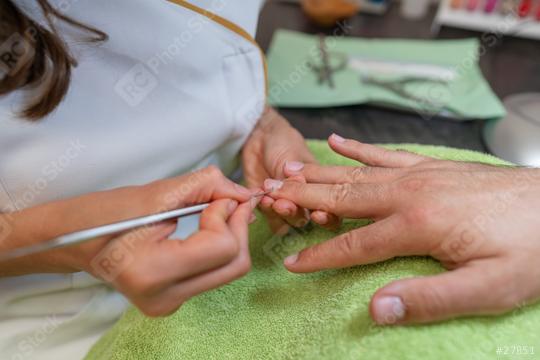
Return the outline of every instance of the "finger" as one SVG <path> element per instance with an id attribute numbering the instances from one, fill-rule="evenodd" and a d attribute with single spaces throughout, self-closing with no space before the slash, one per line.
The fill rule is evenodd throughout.
<path id="1" fill-rule="evenodd" d="M 333 214 L 322 211 L 315 211 L 310 214 L 311 220 L 317 224 L 325 228 L 330 230 L 334 230 L 339 229 L 342 223 L 342 219 L 339 217 Z"/>
<path id="2" fill-rule="evenodd" d="M 261 206 L 261 211 L 265 217 L 272 232 L 278 235 L 284 235 L 288 233 L 289 227 L 287 223 L 277 214 L 275 212 L 271 207 L 267 208 Z M 275 201 L 272 201 L 272 205 L 273 203 Z"/>
<path id="3" fill-rule="evenodd" d="M 229 231 L 227 223 L 229 217 L 236 209 L 239 203 L 235 200 L 223 199 L 214 201 L 202 212 L 199 223 L 199 230 L 204 231 L 206 230 L 220 234 Z"/>
<path id="4" fill-rule="evenodd" d="M 289 231 L 289 227 L 285 221 L 277 214 L 275 212 L 272 208 L 275 201 L 274 199 L 268 196 L 264 196 L 260 203 L 260 210 L 265 216 L 267 220 L 269 226 L 272 232 L 279 235 L 285 235 Z"/>
<path id="5" fill-rule="evenodd" d="M 406 227 L 397 217 L 392 217 L 346 233 L 327 241 L 306 249 L 285 259 L 284 263 L 288 270 L 298 273 L 312 272 L 321 270 L 342 268 L 383 261 L 397 256 L 419 254 L 426 253 L 430 249 L 423 249 L 419 241 L 413 244 L 407 243 Z"/>
<path id="6" fill-rule="evenodd" d="M 124 233 L 120 236 L 110 239 L 106 239 L 102 248 L 92 258 L 90 262 L 90 268 L 93 275 L 111 283 L 121 283 L 119 277 L 128 270 L 138 265 L 136 259 L 138 250 L 154 246 L 159 242 L 173 234 L 176 229 L 176 222 L 172 221 L 168 221 L 149 226 L 139 228 L 135 230 Z M 79 246 L 85 246 L 84 244 Z"/>
<path id="7" fill-rule="evenodd" d="M 296 205 L 292 201 L 285 199 L 276 199 L 272 207 L 273 211 L 277 214 L 283 219 L 291 226 L 300 228 L 305 226 L 309 221 L 309 212 L 305 209 Z M 289 177 L 288 181 L 295 181 L 301 183 L 307 183 L 304 177 L 300 175 Z"/>
<path id="8" fill-rule="evenodd" d="M 233 261 L 222 267 L 214 270 L 188 279 L 179 283 L 175 284 L 153 299 L 152 300 L 154 307 L 151 311 L 157 316 L 167 315 L 177 310 L 183 302 L 199 294 L 219 287 L 239 278 L 249 272 L 251 265 L 251 260 L 249 254 L 248 231 L 248 223 L 253 208 L 248 202 L 238 206 L 236 211 L 232 214 L 229 220 L 230 230 L 237 239 L 240 245 L 240 251 Z"/>
<path id="9" fill-rule="evenodd" d="M 252 213 L 257 204 L 256 200 L 255 201 L 247 202 L 240 205 L 238 207 L 233 213 L 230 217 L 228 222 L 231 233 L 238 239 L 242 249 L 242 244 L 247 243 L 248 233 L 248 227 L 251 217 Z"/>
<path id="10" fill-rule="evenodd" d="M 145 255 L 148 260 L 147 267 L 138 267 L 145 270 L 151 268 L 152 274 L 139 274 L 141 284 L 153 282 L 151 286 L 145 287 L 146 294 L 158 291 L 168 285 L 193 276 L 218 268 L 231 262 L 237 256 L 240 246 L 230 231 L 228 224 L 229 217 L 237 207 L 236 200 L 216 200 L 202 213 L 200 221 L 200 230 L 184 241 L 176 240 L 167 240 L 162 242 L 157 246 L 153 246 L 145 249 Z M 155 274 L 160 274 L 160 280 L 155 281 Z"/>
<path id="11" fill-rule="evenodd" d="M 299 206 L 312 210 L 319 210 L 334 214 L 338 216 L 352 218 L 379 217 L 390 212 L 394 199 L 391 195 L 390 188 L 385 184 L 304 184 L 293 181 L 282 181 L 271 179 L 267 179 L 264 184 L 265 190 L 272 192 L 268 195 L 276 199 L 286 199 L 290 200 Z"/>
<path id="12" fill-rule="evenodd" d="M 258 190 L 250 190 L 230 180 L 215 166 L 209 166 L 207 168 L 182 176 L 161 181 L 153 184 L 153 188 L 157 193 L 152 192 L 149 196 L 159 197 L 161 201 L 166 203 L 168 208 L 175 208 L 192 204 L 204 203 L 213 200 L 226 198 L 235 200 L 239 202 L 246 202 Z"/>
<path id="13" fill-rule="evenodd" d="M 371 183 L 391 181 L 400 176 L 400 173 L 394 169 L 368 166 L 323 166 L 312 164 L 304 164 L 297 162 L 286 164 L 285 171 L 287 177 L 302 175 L 308 183 L 336 184 L 349 183 Z"/>
<path id="14" fill-rule="evenodd" d="M 497 314 L 508 310 L 517 305 L 516 295 L 512 295 L 508 287 L 500 286 L 505 270 L 490 259 L 435 276 L 400 280 L 390 284 L 377 291 L 373 297 L 370 306 L 370 312 L 374 320 L 382 325 L 435 322 L 461 316 L 476 315 Z"/>
<path id="15" fill-rule="evenodd" d="M 344 156 L 358 161 L 367 165 L 373 166 L 397 168 L 402 167 L 408 167 L 416 165 L 430 158 L 404 151 L 396 151 L 388 150 L 378 146 L 363 143 L 353 140 L 343 138 L 335 134 L 330 136 L 328 141 L 331 148 L 338 153 Z"/>
<path id="16" fill-rule="evenodd" d="M 292 221 L 288 220 L 289 224 L 298 227 L 302 227 L 306 225 L 306 221 L 312 220 L 321 226 L 331 230 L 337 229 L 341 224 L 341 218 L 333 214 L 322 211 L 315 211 L 315 214 L 310 213 L 307 209 L 301 208 L 297 211 L 302 215 L 295 217 Z M 304 174 L 300 171 L 304 168 L 304 164 L 300 162 L 287 162 L 285 166 L 285 170 L 289 177 L 287 181 L 296 181 L 304 184 L 308 183 Z M 317 169 L 322 167 L 317 165 L 307 164 L 306 168 Z M 280 199 L 277 202 L 284 200 Z M 295 203 L 289 202 L 293 204 Z"/>
<path id="17" fill-rule="evenodd" d="M 249 271 L 251 267 L 251 262 L 249 254 L 248 227 L 249 220 L 252 209 L 248 202 L 239 207 L 231 217 L 229 221 L 231 231 L 238 241 L 240 247 L 240 251 L 233 261 L 225 266 L 213 271 L 196 277 L 183 282 L 179 284 L 180 292 L 178 295 L 184 298 L 188 298 L 209 290 L 220 286 L 241 277 Z"/>
<path id="18" fill-rule="evenodd" d="M 260 202 L 260 206 L 262 210 L 264 210 L 268 211 L 272 210 L 272 206 L 275 200 L 272 198 L 268 196 L 263 196 Z"/>
<path id="19" fill-rule="evenodd" d="M 277 199 L 274 203 L 272 208 L 276 214 L 280 216 L 285 222 L 294 227 L 298 227 L 300 228 L 306 226 L 309 221 L 309 213 L 303 208 L 297 206 L 292 202 L 288 200 L 284 199 Z"/>

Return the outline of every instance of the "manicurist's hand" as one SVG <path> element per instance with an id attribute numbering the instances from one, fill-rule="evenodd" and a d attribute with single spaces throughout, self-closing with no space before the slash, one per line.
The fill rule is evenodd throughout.
<path id="1" fill-rule="evenodd" d="M 275 199 L 286 199 L 306 208 L 330 212 L 346 218 L 369 218 L 375 220 L 372 224 L 349 232 L 307 249 L 286 259 L 285 266 L 292 272 L 302 273 L 374 263 L 400 256 L 429 255 L 439 260 L 449 271 L 439 275 L 399 280 L 379 289 L 372 298 L 370 309 L 373 319 L 380 324 L 398 324 L 432 322 L 460 316 L 502 313 L 540 298 L 540 221 L 540 169 L 497 167 L 479 164 L 437 160 L 401 151 L 391 151 L 332 135 L 329 141 L 331 148 L 338 153 L 364 163 L 368 167 L 323 167 L 306 164 L 301 172 L 309 184 L 287 180 L 270 195 Z"/>
<path id="2" fill-rule="evenodd" d="M 273 109 L 268 107 L 244 147 L 242 153 L 244 173 L 248 187 L 253 188 L 261 188 L 267 178 L 282 179 L 300 170 L 303 164 L 315 164 L 316 160 L 309 150 L 302 135 L 295 129 L 280 115 Z M 320 225 L 332 228 L 339 224 L 339 220 L 336 216 L 322 212 L 310 213 L 287 199 L 276 199 L 266 196 L 261 199 L 260 209 L 266 216 L 273 231 L 279 234 L 286 234 L 290 226 L 301 227 L 306 225 L 310 218 Z"/>
<path id="3" fill-rule="evenodd" d="M 174 312 L 185 301 L 198 294 L 227 283 L 245 274 L 250 269 L 250 259 L 248 249 L 248 224 L 252 218 L 252 210 L 257 204 L 251 200 L 251 192 L 227 179 L 217 168 L 211 167 L 185 176 L 158 181 L 147 185 L 130 187 L 90 194 L 75 198 L 34 207 L 17 213 L 0 215 L 4 224 L 9 224 L 12 233 L 0 244 L 1 251 L 43 241 L 69 232 L 200 203 L 211 202 L 210 206 L 201 214 L 199 231 L 183 241 L 168 239 L 176 227 L 176 222 L 165 222 L 117 235 L 105 237 L 74 247 L 65 248 L 14 260 L 0 264 L 0 276 L 9 276 L 33 273 L 86 271 L 110 283 L 127 297 L 148 316 L 160 316 Z"/>

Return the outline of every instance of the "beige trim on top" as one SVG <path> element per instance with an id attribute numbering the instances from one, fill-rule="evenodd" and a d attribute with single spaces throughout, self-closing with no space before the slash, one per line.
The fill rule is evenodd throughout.
<path id="1" fill-rule="evenodd" d="M 175 4 L 186 8 L 199 14 L 204 16 L 213 21 L 223 26 L 239 35 L 256 46 L 259 50 L 261 54 L 263 64 L 263 68 L 265 79 L 265 90 L 267 96 L 268 94 L 268 74 L 266 58 L 264 53 L 254 38 L 245 30 L 241 27 L 234 23 L 214 13 L 202 8 L 192 4 L 187 1 L 183 0 L 166 0 Z"/>

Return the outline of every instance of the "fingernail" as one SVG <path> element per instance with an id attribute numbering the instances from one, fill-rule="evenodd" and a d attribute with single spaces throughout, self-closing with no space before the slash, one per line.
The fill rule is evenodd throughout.
<path id="1" fill-rule="evenodd" d="M 297 262 L 298 257 L 298 253 L 291 255 L 286 258 L 285 257 L 284 264 L 290 266 L 288 265 L 292 265 Z"/>
<path id="2" fill-rule="evenodd" d="M 253 214 L 252 213 L 249 220 L 249 224 L 253 224 L 257 219 L 257 217 Z"/>
<path id="3" fill-rule="evenodd" d="M 283 182 L 278 180 L 271 179 L 267 179 L 264 181 L 264 185 L 265 191 L 273 191 L 271 192 L 278 190 L 283 186 Z"/>
<path id="4" fill-rule="evenodd" d="M 383 325 L 389 325 L 394 324 L 404 318 L 406 313 L 405 305 L 404 304 L 400 297 L 394 296 L 387 296 L 378 299 L 375 301 L 373 309 L 374 315 L 374 319 L 378 324 Z"/>
<path id="5" fill-rule="evenodd" d="M 235 212 L 234 211 L 237 207 L 238 206 L 238 202 L 234 200 L 230 200 L 232 201 L 229 201 L 228 206 L 227 204 L 228 208 L 229 213 Z"/>
<path id="6" fill-rule="evenodd" d="M 334 139 L 333 140 L 339 143 L 343 143 L 347 140 L 346 139 L 334 133 L 330 136 Z"/>
<path id="7" fill-rule="evenodd" d="M 304 167 L 304 163 L 296 161 L 286 161 L 285 165 L 285 169 L 292 172 L 297 172 L 301 171 Z"/>
<path id="8" fill-rule="evenodd" d="M 234 186 L 236 190 L 240 193 L 244 195 L 251 196 L 253 192 L 243 186 L 235 183 Z"/>

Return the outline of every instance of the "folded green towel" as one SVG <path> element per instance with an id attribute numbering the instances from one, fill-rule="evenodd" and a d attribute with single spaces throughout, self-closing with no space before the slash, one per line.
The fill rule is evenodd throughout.
<path id="1" fill-rule="evenodd" d="M 245 277 L 229 285 L 190 300 L 174 315 L 160 319 L 147 318 L 134 308 L 128 310 L 118 323 L 95 345 L 86 359 L 205 359 L 420 359 L 485 359 L 504 358 L 534 359 L 539 355 L 497 355 L 498 348 L 518 346 L 534 346 L 536 353 L 540 353 L 540 305 L 518 309 L 505 316 L 461 319 L 432 325 L 400 327 L 379 327 L 372 322 L 368 314 L 369 300 L 376 289 L 395 279 L 433 274 L 444 271 L 437 261 L 423 257 L 393 259 L 380 264 L 302 275 L 288 273 L 281 264 L 283 257 L 306 245 L 326 240 L 336 234 L 318 228 L 283 238 L 272 236 L 265 222 L 260 220 L 251 227 L 251 250 L 254 269 Z M 409 145 L 390 146 L 448 159 L 504 164 L 494 157 L 473 152 L 429 146 Z M 324 142 L 310 141 L 310 147 L 323 164 L 351 164 L 354 163 L 332 153 Z M 343 231 L 357 226 L 363 222 L 347 221 Z"/>
<path id="2" fill-rule="evenodd" d="M 370 103 L 387 107 L 403 109 L 421 113 L 427 116 L 436 115 L 445 116 L 459 120 L 499 118 L 505 116 L 505 109 L 486 81 L 478 64 L 480 45 L 477 39 L 447 40 L 369 39 L 339 36 L 326 38 L 330 67 L 340 69 L 339 60 L 345 56 L 347 65 L 333 75 L 335 88 L 318 84 L 318 77 L 312 66 L 320 67 L 318 56 L 319 37 L 298 32 L 281 29 L 275 33 L 268 54 L 269 92 L 269 101 L 272 105 L 284 107 L 323 107 Z M 390 91 L 384 87 L 360 80 L 359 69 L 367 67 L 364 62 L 354 65 L 357 60 L 369 61 L 373 64 L 380 64 L 384 61 L 402 65 L 402 70 L 412 64 L 442 67 L 458 75 L 447 86 L 430 82 L 419 82 L 409 83 L 405 88 L 406 92 L 423 100 L 409 99 L 398 92 Z M 400 75 L 371 70 L 367 72 L 370 76 L 382 81 L 401 80 L 412 77 L 404 73 Z"/>

